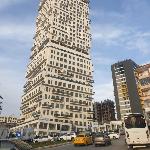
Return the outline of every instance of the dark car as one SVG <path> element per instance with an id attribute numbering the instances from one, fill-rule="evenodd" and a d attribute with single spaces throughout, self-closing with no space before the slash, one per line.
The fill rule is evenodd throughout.
<path id="1" fill-rule="evenodd" d="M 95 136 L 94 142 L 95 146 L 102 145 L 110 145 L 111 144 L 111 140 L 108 135 L 107 135 L 103 133 L 97 133 Z"/>
<path id="2" fill-rule="evenodd" d="M 0 140 L 0 149 L 9 150 L 31 150 L 32 148 L 33 147 L 28 144 L 20 140 L 9 140 L 5 139 L 7 140 Z"/>

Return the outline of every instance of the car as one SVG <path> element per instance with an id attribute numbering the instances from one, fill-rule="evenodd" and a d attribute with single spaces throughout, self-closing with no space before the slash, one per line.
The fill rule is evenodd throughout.
<path id="1" fill-rule="evenodd" d="M 120 134 L 119 133 L 111 132 L 107 135 L 111 138 L 109 139 L 119 139 L 120 138 Z"/>
<path id="2" fill-rule="evenodd" d="M 86 134 L 79 134 L 79 136 L 78 134 L 76 138 L 75 138 L 73 142 L 74 146 L 81 145 L 89 145 L 93 144 L 93 142 L 92 137 Z"/>
<path id="3" fill-rule="evenodd" d="M 1 138 L 0 143 L 0 149 L 5 150 L 31 150 L 32 148 L 33 147 L 28 144 L 20 140 L 16 140 L 4 139 L 2 140 Z"/>
<path id="4" fill-rule="evenodd" d="M 95 146 L 102 145 L 110 145 L 111 144 L 111 140 L 109 136 L 103 133 L 97 133 L 95 136 L 94 142 Z"/>
<path id="5" fill-rule="evenodd" d="M 52 141 L 53 141 L 53 137 L 49 136 L 44 136 L 42 137 L 35 137 L 33 140 L 34 143 L 39 142 Z"/>
<path id="6" fill-rule="evenodd" d="M 69 141 L 73 141 L 76 136 L 76 134 L 74 133 L 69 133 L 65 134 L 59 137 L 61 141 L 62 140 Z"/>

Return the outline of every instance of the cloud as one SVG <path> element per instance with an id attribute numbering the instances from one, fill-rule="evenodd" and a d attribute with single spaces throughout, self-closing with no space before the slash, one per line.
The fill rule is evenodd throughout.
<path id="1" fill-rule="evenodd" d="M 21 41 L 26 42 L 30 40 L 31 41 L 30 37 L 31 38 L 33 37 L 34 25 L 30 23 L 28 24 L 23 24 L 13 23 L 9 23 L 5 22 L 4 24 L 0 24 L 0 38 L 3 39 L 13 39 L 17 41 Z"/>
<path id="2" fill-rule="evenodd" d="M 0 6 L 0 10 L 4 9 L 9 6 L 12 5 L 16 4 L 17 3 L 21 3 L 23 1 L 21 0 L 1 0 Z"/>
<path id="3" fill-rule="evenodd" d="M 106 99 L 109 99 L 114 100 L 114 96 L 113 92 L 114 88 L 113 87 L 113 83 L 111 82 L 107 82 L 107 83 L 95 85 L 94 89 L 95 93 L 94 98 L 95 101 L 102 101 Z"/>
<path id="4" fill-rule="evenodd" d="M 141 31 L 135 28 L 129 27 L 120 26 L 109 24 L 104 24 L 102 25 L 97 25 L 94 27 L 93 28 L 93 39 L 96 40 L 94 41 L 99 43 L 97 44 L 103 44 L 110 47 L 111 46 L 116 46 L 123 47 L 127 50 L 135 50 L 140 52 L 143 54 L 149 54 L 150 52 L 150 41 L 149 43 L 150 37 L 150 31 Z"/>
<path id="5" fill-rule="evenodd" d="M 103 24 L 99 25 L 101 24 L 97 25 L 96 24 L 93 28 L 93 33 L 92 31 L 93 35 L 93 39 L 95 40 L 102 41 L 108 44 L 112 43 L 112 41 L 114 41 L 116 39 L 120 38 L 124 32 L 123 33 L 122 29 L 120 29 L 114 26 L 107 24 L 101 25 Z"/>

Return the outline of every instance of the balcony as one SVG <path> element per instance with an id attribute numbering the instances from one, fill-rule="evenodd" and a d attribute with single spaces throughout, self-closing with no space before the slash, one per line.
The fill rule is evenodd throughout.
<path id="1" fill-rule="evenodd" d="M 61 118 L 68 118 L 73 117 L 71 115 L 67 114 L 56 114 L 58 113 L 54 114 L 54 117 Z"/>
<path id="2" fill-rule="evenodd" d="M 41 98 L 37 98 L 39 97 L 35 98 L 35 102 L 37 102 L 37 103 L 41 101 L 43 99 Z"/>
<path id="3" fill-rule="evenodd" d="M 32 99 L 33 99 L 43 93 L 41 92 L 43 91 L 37 91 L 39 92 L 34 95 L 30 97 L 24 101 L 22 101 L 22 105 L 23 104 L 27 102 Z"/>
<path id="4" fill-rule="evenodd" d="M 93 121 L 93 117 L 87 117 L 87 120 L 92 121 Z"/>
<path id="5" fill-rule="evenodd" d="M 88 100 L 92 101 L 94 99 L 91 97 L 86 97 L 86 100 Z"/>
<path id="6" fill-rule="evenodd" d="M 48 38 L 44 41 L 43 42 L 39 48 L 39 50 L 42 50 L 49 41 L 49 38 Z"/>
<path id="7" fill-rule="evenodd" d="M 48 109 L 52 109 L 53 107 L 53 106 L 46 104 L 42 104 L 42 108 Z"/>
<path id="8" fill-rule="evenodd" d="M 30 108 L 25 109 L 27 110 L 22 111 L 23 114 L 27 114 L 35 111 L 37 107 L 38 106 L 34 106 Z"/>
<path id="9" fill-rule="evenodd" d="M 71 97 L 72 96 L 69 92 L 65 92 L 58 89 L 57 90 L 53 89 L 52 92 L 53 94 L 65 96 Z"/>
<path id="10" fill-rule="evenodd" d="M 56 102 L 60 102 L 60 103 L 64 102 L 64 100 L 59 98 L 57 98 L 54 96 L 52 96 L 51 101 Z"/>
<path id="11" fill-rule="evenodd" d="M 43 5 L 45 4 L 46 0 L 43 0 L 38 10 L 39 12 L 41 10 Z"/>
<path id="12" fill-rule="evenodd" d="M 80 112 L 81 110 L 82 109 L 74 108 L 70 108 L 70 111 L 75 112 Z"/>
<path id="13" fill-rule="evenodd" d="M 40 116 L 40 112 L 33 112 L 32 115 L 35 119 L 36 118 Z"/>
<path id="14" fill-rule="evenodd" d="M 88 106 L 88 103 L 83 102 L 79 102 L 79 105 L 84 106 Z"/>
<path id="15" fill-rule="evenodd" d="M 21 110 L 25 109 L 30 106 L 28 105 L 30 104 L 25 104 L 21 106 L 20 109 Z"/>
<path id="16" fill-rule="evenodd" d="M 86 81 L 90 83 L 94 83 L 94 80 L 92 80 L 89 78 L 87 78 Z"/>
<path id="17" fill-rule="evenodd" d="M 94 111 L 89 109 L 86 111 L 89 113 L 94 113 Z"/>
<path id="18" fill-rule="evenodd" d="M 27 73 L 26 78 L 28 78 L 32 76 L 33 77 L 37 74 L 42 71 L 40 66 L 46 62 L 46 59 L 45 59 L 38 64 L 38 65 L 33 68 L 31 69 L 33 70 L 31 70 Z"/>
<path id="19" fill-rule="evenodd" d="M 70 104 L 77 105 L 81 104 L 77 101 L 70 101 Z"/>
<path id="20" fill-rule="evenodd" d="M 150 90 L 150 84 L 147 84 L 149 85 L 141 86 L 141 90 L 144 91 L 146 91 Z"/>
<path id="21" fill-rule="evenodd" d="M 72 78 L 73 77 L 73 73 L 71 73 L 67 72 L 66 74 L 61 72 L 59 73 L 58 74 L 65 77 L 71 77 Z"/>

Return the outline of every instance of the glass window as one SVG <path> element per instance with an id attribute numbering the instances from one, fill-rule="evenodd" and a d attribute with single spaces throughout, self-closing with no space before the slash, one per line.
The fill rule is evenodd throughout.
<path id="1" fill-rule="evenodd" d="M 146 126 L 145 120 L 143 116 L 139 115 L 133 116 L 132 115 L 130 116 L 126 119 L 125 120 L 125 124 L 126 128 L 145 128 Z"/>

